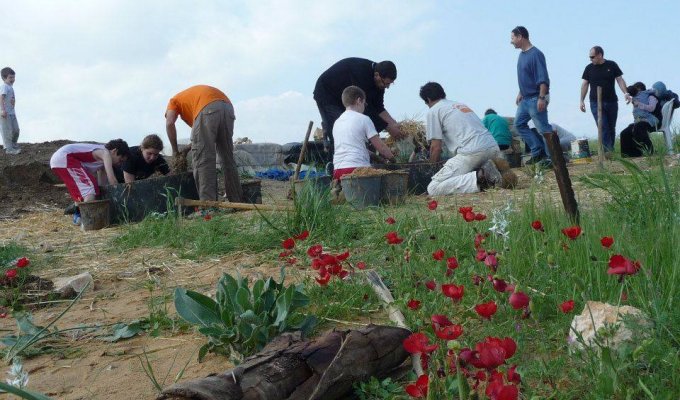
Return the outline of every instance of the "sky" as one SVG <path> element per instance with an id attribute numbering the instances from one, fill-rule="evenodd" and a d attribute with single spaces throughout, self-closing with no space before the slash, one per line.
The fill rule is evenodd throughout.
<path id="1" fill-rule="evenodd" d="M 236 116 L 234 137 L 248 137 L 254 142 L 286 143 L 302 141 L 309 121 L 320 127 L 320 118 L 312 93 L 317 77 L 335 62 L 346 57 L 364 57 L 375 61 L 392 60 L 399 70 L 396 82 L 385 94 L 385 107 L 395 119 L 424 118 L 427 108 L 418 95 L 419 88 L 430 80 L 443 84 L 448 98 L 468 104 L 481 118 L 488 107 L 502 115 L 514 116 L 517 91 L 516 63 L 519 51 L 510 44 L 510 31 L 519 24 L 528 28 L 532 43 L 545 54 L 551 81 L 549 119 L 581 137 L 597 137 L 597 129 L 592 114 L 579 112 L 581 78 L 591 46 L 602 45 L 606 58 L 617 62 L 628 85 L 640 80 L 648 86 L 661 79 L 669 89 L 680 92 L 680 51 L 675 34 L 680 1 L 580 1 L 435 1 L 285 0 L 231 1 L 59 0 L 23 0 L 4 4 L 0 43 L 0 64 L 16 70 L 16 109 L 21 131 L 19 142 L 38 142 L 62 139 L 105 142 L 118 137 L 135 146 L 149 133 L 158 133 L 166 142 L 164 116 L 168 100 L 176 93 L 199 83 L 214 86 L 225 92 L 234 104 Z M 620 97 L 617 134 L 632 121 L 632 110 Z M 178 137 L 188 139 L 191 129 L 178 119 Z"/>

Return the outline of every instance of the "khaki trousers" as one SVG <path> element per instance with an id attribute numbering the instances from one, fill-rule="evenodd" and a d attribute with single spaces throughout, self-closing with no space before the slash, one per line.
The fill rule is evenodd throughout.
<path id="1" fill-rule="evenodd" d="M 232 104 L 222 101 L 214 101 L 203 108 L 194 121 L 191 134 L 193 172 L 200 200 L 216 201 L 218 196 L 217 187 L 216 151 L 220 154 L 221 165 L 225 183 L 225 191 L 229 202 L 242 202 L 242 191 L 236 165 L 233 154 L 233 133 L 235 116 Z"/>

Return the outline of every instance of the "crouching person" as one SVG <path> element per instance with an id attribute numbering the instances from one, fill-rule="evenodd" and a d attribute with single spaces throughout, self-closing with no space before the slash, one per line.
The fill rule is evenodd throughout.
<path id="1" fill-rule="evenodd" d="M 164 175 L 170 174 L 170 169 L 164 157 L 160 154 L 164 148 L 162 140 L 157 134 L 150 134 L 143 139 L 140 146 L 134 146 L 130 147 L 129 155 L 126 161 L 122 163 L 122 167 L 118 167 L 114 168 L 118 182 L 123 183 L 130 183 L 139 180 L 145 179 L 157 173 Z"/>
<path id="2" fill-rule="evenodd" d="M 107 184 L 114 185 L 118 183 L 114 170 L 114 166 L 119 166 L 128 158 L 129 148 L 126 142 L 121 139 L 110 140 L 106 145 L 83 143 L 75 143 L 66 145 L 57 150 L 50 159 L 50 166 L 53 172 L 64 182 L 69 193 L 73 200 L 77 202 L 93 201 L 100 193 L 100 187 Z M 74 223 L 79 223 L 80 216 L 77 210 L 74 216 Z"/>
<path id="3" fill-rule="evenodd" d="M 439 162 L 444 142 L 452 156 L 432 178 L 427 190 L 429 195 L 444 195 L 458 193 L 474 193 L 492 186 L 500 185 L 503 179 L 501 174 L 492 160 L 501 157 L 500 149 L 491 133 L 486 129 L 477 115 L 465 104 L 446 99 L 446 95 L 441 85 L 435 82 L 429 82 L 420 88 L 420 96 L 429 108 L 427 115 L 427 139 L 430 143 L 430 162 Z"/>
<path id="4" fill-rule="evenodd" d="M 383 143 L 370 118 L 363 114 L 366 104 L 366 94 L 362 89 L 356 86 L 349 86 L 342 92 L 342 102 L 346 109 L 335 122 L 333 131 L 335 151 L 333 157 L 334 170 L 333 177 L 333 183 L 334 189 L 339 187 L 340 178 L 344 175 L 352 173 L 357 167 L 370 167 L 370 155 L 365 143 L 370 142 L 381 155 L 389 161 L 394 161 L 394 156 L 390 149 Z"/>

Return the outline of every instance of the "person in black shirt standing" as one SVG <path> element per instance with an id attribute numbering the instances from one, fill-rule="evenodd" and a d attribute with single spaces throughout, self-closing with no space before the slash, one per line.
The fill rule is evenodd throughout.
<path id="1" fill-rule="evenodd" d="M 602 119 L 603 145 L 605 152 L 609 153 L 613 151 L 615 140 L 616 125 L 618 110 L 618 98 L 615 92 L 614 84 L 615 80 L 625 97 L 626 103 L 630 102 L 631 98 L 627 91 L 626 83 L 622 76 L 623 74 L 616 62 L 604 59 L 604 52 L 601 46 L 595 46 L 590 49 L 589 56 L 591 63 L 585 67 L 582 78 L 580 109 L 584 113 L 586 110 L 584 101 L 590 85 L 590 108 L 597 124 L 598 113 L 597 110 L 597 87 L 602 86 Z"/>
<path id="2" fill-rule="evenodd" d="M 325 146 L 331 157 L 334 153 L 333 125 L 338 118 L 345 110 L 341 99 L 343 90 L 350 86 L 357 86 L 366 92 L 366 107 L 364 112 L 372 121 L 377 131 L 387 130 L 394 139 L 402 139 L 403 135 L 398 124 L 384 107 L 384 91 L 393 84 L 397 77 L 396 65 L 390 61 L 384 61 L 377 63 L 370 60 L 359 58 L 347 58 L 337 62 L 319 76 L 314 89 L 314 99 L 317 104 L 322 120 L 322 127 L 324 131 Z"/>
<path id="3" fill-rule="evenodd" d="M 128 183 L 147 178 L 157 172 L 166 175 L 171 171 L 166 161 L 160 153 L 163 149 L 163 143 L 161 139 L 158 135 L 152 134 L 145 137 L 140 146 L 134 146 L 130 148 L 130 153 L 127 161 L 123 164 L 122 169 L 117 170 L 116 173 L 119 182 L 123 182 Z"/>

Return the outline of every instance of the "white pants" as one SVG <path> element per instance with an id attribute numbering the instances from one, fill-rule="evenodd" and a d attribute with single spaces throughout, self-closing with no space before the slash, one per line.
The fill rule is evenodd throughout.
<path id="1" fill-rule="evenodd" d="M 477 178 L 475 169 L 477 169 L 488 160 L 502 156 L 498 147 L 493 147 L 480 152 L 469 154 L 458 154 L 447 161 L 441 169 L 433 177 L 427 189 L 429 195 L 443 195 L 459 193 L 472 193 L 479 192 L 479 188 L 477 184 Z"/>

